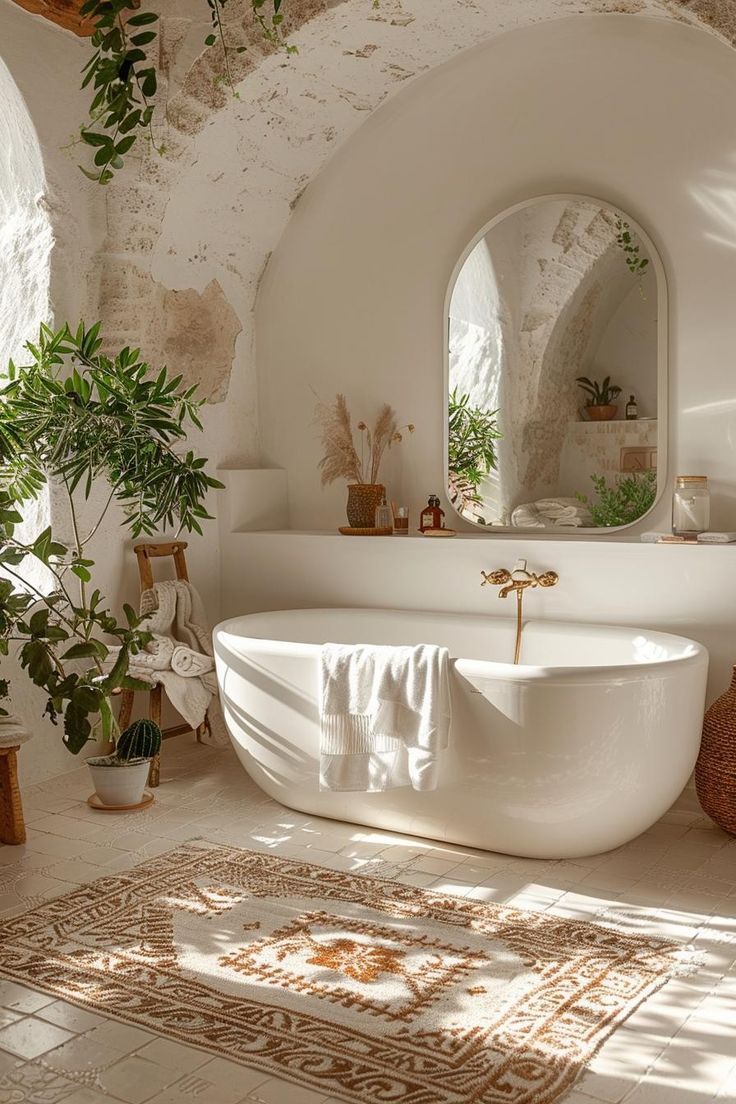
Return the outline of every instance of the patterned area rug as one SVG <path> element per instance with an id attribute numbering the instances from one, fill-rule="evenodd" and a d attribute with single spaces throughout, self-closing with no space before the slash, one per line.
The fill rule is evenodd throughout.
<path id="1" fill-rule="evenodd" d="M 237 1062 L 359 1104 L 551 1104 L 563 1095 L 599 1045 L 640 1003 L 680 969 L 681 953 L 676 945 L 590 923 L 478 902 L 227 846 L 188 844 L 119 875 L 104 878 L 0 924 L 0 975 Z"/>

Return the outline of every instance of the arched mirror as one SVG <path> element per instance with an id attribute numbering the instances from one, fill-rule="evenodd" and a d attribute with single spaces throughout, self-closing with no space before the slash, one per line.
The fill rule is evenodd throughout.
<path id="1" fill-rule="evenodd" d="M 450 499 L 461 517 L 480 526 L 514 530 L 552 530 L 556 533 L 602 533 L 634 523 L 651 510 L 666 478 L 667 388 L 667 296 L 663 265 L 649 238 L 630 216 L 609 204 L 586 196 L 556 195 L 529 200 L 501 213 L 476 236 L 457 266 L 448 297 L 447 414 L 447 486 Z"/>

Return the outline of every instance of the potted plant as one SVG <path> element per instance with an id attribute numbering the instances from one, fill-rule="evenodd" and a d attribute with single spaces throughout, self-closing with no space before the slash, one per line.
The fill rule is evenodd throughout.
<path id="1" fill-rule="evenodd" d="M 123 759 L 111 697 L 118 689 L 149 689 L 148 685 L 128 676 L 129 659 L 148 643 L 151 635 L 139 629 L 140 618 L 128 604 L 121 623 L 107 607 L 100 589 L 93 584 L 94 561 L 88 549 L 114 501 L 121 508 L 124 527 L 135 537 L 166 527 L 201 533 L 201 521 L 210 517 L 203 503 L 210 488 L 223 486 L 206 472 L 206 462 L 191 451 L 175 451 L 191 424 L 201 428 L 195 387 L 181 389 L 181 377 L 171 378 L 165 368 L 154 375 L 136 350 L 125 348 L 112 358 L 102 354 L 99 323 L 88 329 L 82 323 L 73 334 L 67 324 L 55 332 L 43 324 L 36 344 L 29 343 L 30 363 L 19 368 L 10 362 L 7 382 L 0 389 L 0 617 L 0 654 L 8 655 L 12 645 L 31 680 L 46 695 L 45 712 L 54 724 L 63 721 L 63 743 L 75 755 L 93 738 L 118 745 L 118 760 Z M 17 532 L 23 504 L 36 497 L 49 484 L 57 507 L 66 506 L 66 538 L 60 541 L 49 526 L 31 540 L 21 540 Z M 103 483 L 107 488 L 91 518 L 91 495 Z M 112 644 L 119 647 L 114 663 L 106 663 Z M 0 696 L 8 693 L 0 682 Z"/>
<path id="2" fill-rule="evenodd" d="M 593 474 L 591 478 L 597 500 L 593 499 L 577 491 L 576 498 L 590 509 L 593 527 L 616 527 L 631 524 L 636 521 L 650 510 L 654 503 L 657 491 L 657 470 L 646 470 L 639 473 L 634 473 L 616 476 L 614 486 L 609 486 L 605 476 Z"/>
<path id="3" fill-rule="evenodd" d="M 497 410 L 489 411 L 477 406 L 471 406 L 469 394 L 458 395 L 456 387 L 449 398 L 448 415 L 448 492 L 451 502 L 460 513 L 474 505 L 482 502 L 478 489 L 483 477 L 497 468 L 497 458 L 495 442 L 503 436 L 497 425 Z"/>
<path id="4" fill-rule="evenodd" d="M 99 802 L 107 808 L 128 808 L 138 806 L 142 803 L 150 762 L 160 751 L 162 734 L 158 725 L 148 719 L 141 719 L 129 726 L 117 739 L 115 749 L 112 754 L 87 758 L 87 762 Z"/>
<path id="5" fill-rule="evenodd" d="M 576 381 L 578 385 L 589 397 L 586 401 L 585 409 L 590 420 L 599 421 L 612 420 L 616 415 L 618 408 L 614 401 L 622 391 L 621 387 L 611 384 L 609 375 L 600 383 L 585 377 L 578 377 Z"/>
<path id="6" fill-rule="evenodd" d="M 386 449 L 402 441 L 403 435 L 397 424 L 396 414 L 388 404 L 384 404 L 372 429 L 362 420 L 356 425 L 360 435 L 360 453 L 356 447 L 353 433 L 351 416 L 344 395 L 338 393 L 333 404 L 317 403 L 316 420 L 321 429 L 323 456 L 319 463 L 322 487 L 342 478 L 348 483 L 347 515 L 350 526 L 354 528 L 374 528 L 375 514 L 385 492 L 385 486 L 378 481 L 380 466 Z M 415 425 L 409 424 L 401 428 L 413 434 Z"/>

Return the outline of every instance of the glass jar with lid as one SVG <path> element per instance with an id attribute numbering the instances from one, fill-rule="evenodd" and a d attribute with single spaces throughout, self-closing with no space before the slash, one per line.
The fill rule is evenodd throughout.
<path id="1" fill-rule="evenodd" d="M 710 497 L 707 476 L 696 476 L 682 475 L 676 477 L 672 509 L 672 530 L 674 534 L 684 536 L 696 535 L 708 530 L 710 522 Z"/>

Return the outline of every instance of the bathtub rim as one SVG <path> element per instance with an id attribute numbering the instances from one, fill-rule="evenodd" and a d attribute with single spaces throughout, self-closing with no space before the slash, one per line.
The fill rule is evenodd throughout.
<path id="1" fill-rule="evenodd" d="M 683 666 L 709 665 L 709 652 L 705 646 L 689 637 L 664 631 L 644 629 L 639 626 L 618 625 L 590 622 L 549 620 L 542 618 L 531 618 L 524 625 L 539 624 L 551 627 L 598 629 L 615 633 L 646 632 L 656 637 L 688 643 L 693 649 L 692 654 L 659 660 L 627 663 L 574 666 L 549 666 L 508 663 L 450 655 L 451 664 L 458 674 L 478 679 L 503 679 L 517 682 L 562 681 L 601 681 L 610 682 L 660 678 L 668 674 L 674 677 Z M 226 634 L 242 642 L 251 642 L 255 647 L 268 645 L 272 653 L 318 659 L 323 645 L 318 643 L 285 640 L 281 638 L 245 635 L 241 632 L 233 632 L 231 627 L 246 620 L 278 614 L 382 613 L 386 614 L 434 616 L 438 618 L 467 617 L 481 619 L 484 615 L 450 611 L 399 609 L 394 607 L 291 607 L 242 614 L 225 619 L 213 627 L 212 636 L 216 654 L 220 634 Z M 515 631 L 515 617 L 487 617 L 488 621 L 505 622 Z"/>

